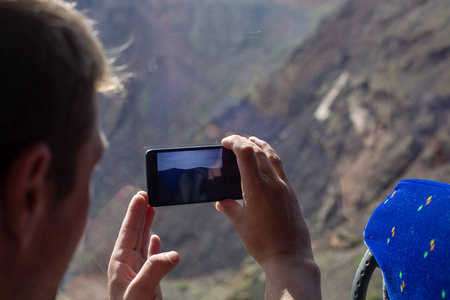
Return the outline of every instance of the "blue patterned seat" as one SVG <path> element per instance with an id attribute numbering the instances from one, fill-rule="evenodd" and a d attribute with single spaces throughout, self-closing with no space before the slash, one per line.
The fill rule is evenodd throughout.
<path id="1" fill-rule="evenodd" d="M 384 299 L 450 299 L 450 184 L 426 180 L 408 179 L 399 182 L 392 193 L 376 208 L 366 226 L 364 233 L 364 240 L 369 249 L 362 261 L 355 276 L 352 291 L 352 299 L 364 299 L 368 283 L 375 267 L 380 267 L 382 272 L 385 286 Z"/>

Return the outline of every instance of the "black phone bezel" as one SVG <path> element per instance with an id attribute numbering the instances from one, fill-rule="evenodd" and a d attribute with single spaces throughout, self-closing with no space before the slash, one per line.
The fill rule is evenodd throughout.
<path id="1" fill-rule="evenodd" d="M 205 145 L 203 146 L 175 147 L 163 148 L 155 148 L 147 150 L 146 155 L 146 172 L 147 190 L 149 201 L 149 205 L 153 207 L 180 205 L 187 204 L 185 203 L 168 203 L 161 202 L 159 198 L 157 161 L 158 153 L 165 152 L 194 151 L 214 149 L 224 149 L 224 151 L 228 151 L 232 152 L 232 150 L 227 149 L 220 145 Z M 193 204 L 213 202 L 219 201 L 224 199 L 209 199 L 200 202 L 188 203 Z M 242 190 L 239 196 L 241 197 L 229 197 L 235 199 L 242 199 Z M 238 187 L 240 188 L 240 182 Z"/>

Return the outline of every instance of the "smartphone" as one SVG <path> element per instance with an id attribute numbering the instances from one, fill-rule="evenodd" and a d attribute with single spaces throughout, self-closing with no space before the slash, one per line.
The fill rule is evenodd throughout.
<path id="1" fill-rule="evenodd" d="M 212 202 L 228 199 L 242 199 L 241 180 L 236 158 L 235 154 L 230 150 L 218 145 L 206 146 L 152 149 L 147 151 L 146 156 L 147 183 L 149 200 L 149 204 L 154 207 L 162 206 L 197 203 Z"/>

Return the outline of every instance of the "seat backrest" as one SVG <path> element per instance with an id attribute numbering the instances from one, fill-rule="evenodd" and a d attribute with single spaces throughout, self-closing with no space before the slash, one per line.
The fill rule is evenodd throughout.
<path id="1" fill-rule="evenodd" d="M 374 211 L 364 231 L 364 240 L 382 271 L 389 299 L 450 299 L 450 185 L 445 183 L 416 179 L 407 179 L 398 183 L 394 190 Z"/>

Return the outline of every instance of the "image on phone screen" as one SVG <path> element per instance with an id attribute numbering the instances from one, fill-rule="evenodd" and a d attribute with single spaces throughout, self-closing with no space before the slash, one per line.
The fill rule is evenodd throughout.
<path id="1" fill-rule="evenodd" d="M 152 149 L 147 152 L 147 181 L 150 206 L 161 206 L 196 203 L 219 201 L 225 199 L 242 199 L 242 194 L 239 170 L 237 164 L 236 158 L 233 152 L 221 146 L 204 146 L 200 147 L 195 147 L 160 149 Z"/>

